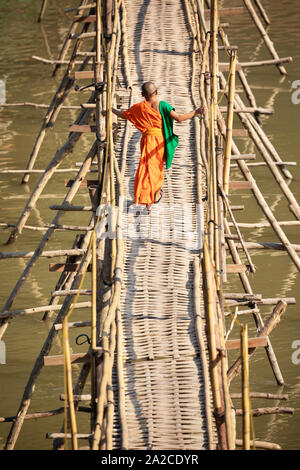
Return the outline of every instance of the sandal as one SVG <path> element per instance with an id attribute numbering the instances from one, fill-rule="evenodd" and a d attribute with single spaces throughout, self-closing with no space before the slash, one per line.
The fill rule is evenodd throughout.
<path id="1" fill-rule="evenodd" d="M 155 203 L 153 204 L 155 204 L 159 203 L 163 195 L 163 190 L 161 189 L 158 191 L 160 192 L 160 196 L 158 200 L 153 202 Z M 156 192 L 155 196 L 157 194 Z"/>

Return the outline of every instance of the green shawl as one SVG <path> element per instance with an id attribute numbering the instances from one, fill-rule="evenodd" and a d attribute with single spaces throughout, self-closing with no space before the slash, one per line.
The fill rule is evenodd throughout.
<path id="1" fill-rule="evenodd" d="M 175 151 L 179 140 L 178 136 L 173 133 L 173 123 L 174 119 L 170 117 L 170 112 L 175 109 L 171 105 L 164 101 L 160 101 L 159 108 L 163 123 L 163 132 L 165 140 L 165 153 L 166 167 L 168 170 L 171 166 Z"/>

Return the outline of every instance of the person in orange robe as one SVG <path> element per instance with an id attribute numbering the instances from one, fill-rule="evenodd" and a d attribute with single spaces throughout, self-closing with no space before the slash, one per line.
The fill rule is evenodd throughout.
<path id="1" fill-rule="evenodd" d="M 142 87 L 142 96 L 146 99 L 134 105 L 128 110 L 122 112 L 113 108 L 111 111 L 119 117 L 129 120 L 142 134 L 140 145 L 141 151 L 141 159 L 135 176 L 134 193 L 135 205 L 141 204 L 146 205 L 147 210 L 150 211 L 152 204 L 156 203 L 162 198 L 162 187 L 164 179 L 163 167 L 165 154 L 165 145 L 162 126 L 162 118 L 159 109 L 158 90 L 152 82 L 145 82 Z M 189 113 L 180 115 L 175 113 L 174 107 L 169 115 L 178 122 L 189 119 L 198 114 L 204 114 L 204 108 L 200 108 Z"/>

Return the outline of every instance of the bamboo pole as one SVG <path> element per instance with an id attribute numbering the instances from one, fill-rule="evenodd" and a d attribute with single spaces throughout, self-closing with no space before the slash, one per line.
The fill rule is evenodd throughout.
<path id="1" fill-rule="evenodd" d="M 72 450 L 78 450 L 77 431 L 77 427 L 75 407 L 74 403 L 73 394 L 72 377 L 72 373 L 70 353 L 70 348 L 68 332 L 68 323 L 69 311 L 63 321 L 63 335 L 64 357 L 64 392 L 67 397 L 67 401 L 65 401 L 65 411 L 64 409 L 65 417 L 64 426 L 66 434 L 68 429 L 68 420 L 67 413 L 69 414 L 71 435 L 72 443 Z M 68 404 L 68 409 L 66 405 L 66 404 Z M 66 446 L 66 439 L 65 444 Z"/>
<path id="2" fill-rule="evenodd" d="M 232 143 L 232 137 L 233 115 L 233 111 L 235 88 L 235 84 L 236 62 L 236 54 L 232 51 L 230 58 L 230 77 L 229 81 L 228 104 L 226 132 L 224 159 L 223 181 L 225 195 L 228 196 L 229 192 L 230 166 Z"/>
<path id="3" fill-rule="evenodd" d="M 54 290 L 69 290 L 75 277 L 76 271 L 70 273 L 62 272 L 56 285 Z M 78 248 L 83 250 L 84 254 L 88 246 L 89 236 L 87 232 L 85 235 L 78 235 L 76 236 L 73 244 L 73 248 Z M 60 300 L 58 296 L 51 294 L 51 298 L 49 303 L 52 305 L 58 304 Z M 66 262 L 78 261 L 79 263 L 81 260 L 83 255 L 79 255 L 81 256 L 76 256 L 76 258 L 72 257 L 67 257 Z M 52 312 L 47 311 L 43 317 L 43 321 L 52 317 Z"/>
<path id="4" fill-rule="evenodd" d="M 45 305 L 47 306 L 43 306 L 25 309 L 18 310 L 10 312 L 5 312 L 0 313 L 0 320 L 6 319 L 10 319 L 21 316 L 38 313 L 44 312 L 55 311 L 59 311 L 62 307 L 62 305 Z M 88 308 L 92 305 L 90 301 L 86 302 L 82 302 L 72 305 L 73 308 L 77 309 L 84 308 Z"/>
<path id="5" fill-rule="evenodd" d="M 258 450 L 259 448 L 269 450 L 282 450 L 282 448 L 277 444 L 267 442 L 263 441 L 256 441 L 258 440 L 252 441 L 251 439 L 250 444 L 250 446 L 256 445 L 255 446 Z M 243 445 L 243 440 L 237 439 L 236 442 L 237 447 L 242 447 Z"/>
<path id="6" fill-rule="evenodd" d="M 81 395 L 82 397 L 82 392 L 86 382 L 90 369 L 90 361 L 86 361 L 83 365 L 78 378 L 76 384 L 74 388 L 74 392 L 73 396 L 75 409 L 78 409 Z M 53 445 L 54 450 L 59 450 L 64 448 L 64 439 L 62 438 L 58 438 L 54 440 Z M 64 433 L 64 424 L 61 429 L 61 432 Z"/>
<path id="7" fill-rule="evenodd" d="M 1 104 L 0 107 L 13 107 L 24 106 L 28 106 L 36 108 L 49 108 L 49 104 L 41 104 L 30 102 L 19 102 L 15 103 L 9 103 Z M 72 110 L 77 109 L 81 109 L 81 107 L 76 105 L 71 106 L 73 105 L 68 106 L 64 105 L 60 108 L 63 109 Z M 25 171 L 26 170 L 22 170 L 23 174 Z"/>
<path id="8" fill-rule="evenodd" d="M 219 191 L 220 191 L 223 198 L 223 202 L 224 202 L 227 209 L 228 210 L 234 226 L 238 235 L 240 243 L 242 246 L 247 259 L 250 266 L 251 272 L 255 272 L 256 270 L 248 251 L 246 247 L 241 233 L 237 223 L 236 222 L 232 211 L 229 204 L 227 196 L 220 185 L 219 186 Z"/>
<path id="9" fill-rule="evenodd" d="M 279 57 L 276 51 L 272 42 L 255 10 L 252 4 L 251 0 L 243 0 L 245 5 L 251 16 L 264 41 L 266 46 L 273 57 L 273 58 L 278 60 L 280 58 Z M 287 75 L 286 69 L 281 65 L 277 65 L 277 66 L 279 70 L 282 75 Z"/>
<path id="10" fill-rule="evenodd" d="M 266 24 L 266 25 L 270 25 L 271 23 L 271 22 L 267 14 L 265 9 L 262 4 L 260 0 L 254 0 L 254 2 L 256 5 L 258 9 Z"/>
<path id="11" fill-rule="evenodd" d="M 257 229 L 260 228 L 268 228 L 273 225 L 268 222 L 248 223 L 239 222 L 238 225 L 241 228 Z M 300 221 L 279 221 L 277 222 L 280 227 L 296 227 L 300 226 Z M 229 223 L 229 227 L 230 226 L 234 225 L 231 223 Z"/>
<path id="12" fill-rule="evenodd" d="M 287 237 L 281 228 L 274 215 L 258 187 L 255 180 L 250 171 L 247 165 L 244 160 L 237 160 L 240 169 L 244 177 L 251 185 L 251 190 L 257 202 L 261 208 L 273 229 L 280 240 L 285 246 L 288 253 L 290 257 L 296 266 L 300 272 L 300 260 L 295 251 L 292 247 Z M 225 125 L 222 117 L 220 112 L 218 123 L 221 131 L 224 136 L 225 134 Z M 237 147 L 233 141 L 233 153 L 240 154 Z"/>
<path id="13" fill-rule="evenodd" d="M 106 399 L 107 386 L 111 372 L 112 363 L 109 345 L 109 333 L 112 323 L 115 319 L 116 311 L 118 307 L 122 282 L 123 260 L 123 241 L 121 237 L 121 232 L 122 228 L 121 224 L 122 218 L 121 206 L 120 205 L 117 213 L 116 234 L 116 256 L 114 264 L 114 281 L 111 300 L 107 315 L 104 321 L 102 335 L 103 359 L 103 373 L 98 397 L 96 423 L 93 438 L 92 449 L 97 450 L 101 441 L 101 437 L 103 434 L 104 407 Z M 119 187 L 119 196 L 122 200 L 123 190 L 121 176 L 117 171 L 116 174 Z"/>
<path id="14" fill-rule="evenodd" d="M 44 356 L 48 355 L 54 340 L 57 334 L 55 327 L 55 323 L 61 323 L 67 313 L 69 307 L 72 302 L 72 296 L 67 296 L 65 301 L 44 343 L 40 353 L 36 360 L 28 381 L 26 385 L 19 409 L 16 415 L 17 417 L 10 430 L 5 446 L 5 450 L 12 450 L 15 445 L 22 427 L 26 414 L 31 402 L 32 395 L 35 389 L 35 384 L 38 377 L 44 364 Z M 83 258 L 81 265 L 81 269 L 76 276 L 73 283 L 73 288 L 77 288 L 81 278 L 81 272 L 90 262 L 90 258 Z"/>
<path id="15" fill-rule="evenodd" d="M 278 385 L 284 385 L 284 380 L 277 361 L 270 339 L 268 337 L 268 345 L 266 351 L 270 364 Z M 231 239 L 227 239 L 227 243 L 232 257 L 235 263 L 240 264 L 241 260 L 237 250 L 235 244 Z M 256 304 L 254 304 L 254 308 L 252 312 L 257 328 L 261 329 L 265 326 L 260 313 L 259 309 L 256 308 Z M 240 279 L 246 293 L 253 294 L 253 292 L 248 278 L 245 273 L 239 273 Z M 228 223 L 226 219 L 224 219 L 225 230 L 230 233 L 230 229 Z"/>
<path id="16" fill-rule="evenodd" d="M 38 22 L 41 22 L 43 18 L 47 5 L 47 1 L 49 0 L 42 0 L 42 3 L 38 19 Z"/>
<path id="17" fill-rule="evenodd" d="M 28 277 L 33 267 L 37 261 L 40 255 L 43 251 L 46 244 L 49 240 L 54 231 L 54 228 L 49 228 L 42 238 L 34 253 L 20 277 L 7 300 L 2 310 L 2 311 L 9 311 L 20 289 L 25 281 Z M 84 178 L 90 167 L 92 161 L 95 155 L 96 149 L 95 143 L 89 152 L 78 173 L 72 186 L 69 190 L 64 200 L 65 205 L 66 204 L 70 203 L 75 196 L 80 186 L 82 178 Z M 0 325 L 0 339 L 6 330 L 8 323 L 6 320 L 3 320 Z M 53 220 L 53 224 L 57 224 L 63 215 L 63 211 L 59 211 Z"/>
<path id="18" fill-rule="evenodd" d="M 211 287 L 211 282 L 213 277 L 211 273 L 212 266 L 211 266 L 208 248 L 205 242 L 203 249 L 204 252 L 203 257 L 203 267 L 205 279 L 205 284 L 207 300 L 206 302 L 208 323 L 209 327 L 210 362 L 213 387 L 214 406 L 217 413 L 221 407 L 221 403 L 219 386 L 218 382 L 217 359 L 217 354 L 215 332 L 215 306 L 213 294 Z"/>
<path id="19" fill-rule="evenodd" d="M 233 109 L 233 113 L 252 113 L 257 114 L 255 113 L 270 115 L 274 113 L 274 110 L 271 108 L 264 108 L 260 107 L 258 108 L 250 107 L 246 107 L 243 109 L 239 108 L 235 108 Z M 226 112 L 228 108 L 221 106 L 219 108 L 221 112 Z"/>
<path id="20" fill-rule="evenodd" d="M 200 299 L 201 295 L 200 290 L 200 269 L 199 260 L 195 258 L 194 263 L 194 309 L 196 328 L 197 339 L 198 345 L 200 352 L 201 363 L 202 367 L 202 372 L 204 380 L 205 400 L 206 420 L 207 422 L 206 429 L 208 436 L 209 450 L 215 449 L 214 437 L 212 419 L 212 412 L 210 403 L 211 401 L 209 390 L 210 379 L 209 376 L 209 370 L 206 358 L 206 349 L 203 337 L 202 330 L 202 322 L 200 306 Z"/>
<path id="21" fill-rule="evenodd" d="M 79 256 L 84 254 L 85 250 L 81 249 L 68 249 L 64 250 L 57 250 L 45 251 L 40 254 L 40 257 L 44 257 L 49 258 L 65 256 Z M 29 251 L 31 252 L 0 252 L 0 259 L 7 259 L 26 258 L 30 258 L 34 255 L 34 251 Z"/>
<path id="22" fill-rule="evenodd" d="M 254 163 L 248 163 L 248 167 L 263 167 L 267 166 L 267 163 L 265 162 L 256 162 Z M 281 163 L 277 162 L 274 162 L 275 165 L 282 166 L 289 166 L 287 165 L 293 166 L 297 166 L 297 162 L 287 162 L 285 161 Z M 231 168 L 238 168 L 238 166 L 237 164 L 233 164 L 232 163 Z"/>
<path id="23" fill-rule="evenodd" d="M 273 414 L 293 415 L 295 410 L 293 408 L 287 407 L 268 407 L 266 408 L 261 408 L 253 409 L 252 412 L 253 417 L 258 417 Z M 243 410 L 236 409 L 236 416 L 242 416 L 243 414 Z"/>
<path id="24" fill-rule="evenodd" d="M 50 104 L 37 137 L 27 165 L 27 169 L 32 170 L 36 160 L 43 141 L 46 134 L 47 129 L 53 127 L 65 99 L 72 89 L 75 80 L 70 76 L 74 68 L 77 51 L 80 49 L 83 40 L 79 39 L 76 43 L 67 69 L 58 89 L 55 94 Z M 21 182 L 26 184 L 29 180 L 29 174 L 25 173 Z M 89 58 L 84 61 L 79 70 L 83 70 L 88 62 Z M 86 30 L 88 26 L 84 25 L 82 30 Z"/>
<path id="25" fill-rule="evenodd" d="M 293 58 L 289 56 L 290 57 L 278 58 L 280 59 L 267 60 L 248 62 L 241 62 L 239 65 L 244 68 L 258 67 L 272 65 L 276 65 L 284 63 L 289 63 L 293 61 Z"/>
<path id="26" fill-rule="evenodd" d="M 128 450 L 128 429 L 126 415 L 125 388 L 124 374 L 123 365 L 123 344 L 124 346 L 123 331 L 121 313 L 120 309 L 118 307 L 117 312 L 117 363 L 118 385 L 118 392 L 119 414 L 121 429 L 121 450 Z"/>
<path id="27" fill-rule="evenodd" d="M 106 410 L 107 414 L 106 435 L 106 450 L 113 450 L 113 440 L 112 436 L 113 432 L 113 424 L 115 404 L 114 403 L 114 395 L 112 385 L 112 371 L 114 362 L 114 358 L 116 346 L 116 316 L 118 308 L 117 306 L 114 318 L 112 322 L 110 336 L 110 362 L 111 360 L 110 369 L 111 372 L 107 384 L 107 403 Z"/>
<path id="28" fill-rule="evenodd" d="M 46 185 L 51 178 L 54 172 L 66 156 L 71 152 L 72 152 L 75 145 L 79 139 L 81 134 L 77 133 L 71 133 L 69 138 L 67 142 L 58 150 L 38 182 L 35 187 L 20 217 L 7 242 L 7 244 L 13 243 L 18 237 L 21 233 L 24 226 L 32 210 L 44 189 Z M 88 109 L 81 112 L 80 124 L 86 124 L 91 117 L 92 110 Z"/>
<path id="29" fill-rule="evenodd" d="M 249 132 L 252 139 L 256 145 L 265 161 L 287 200 L 289 203 L 289 208 L 298 220 L 300 220 L 300 211 L 299 204 L 281 174 L 281 169 L 284 168 L 284 162 L 276 160 L 283 166 L 276 165 L 270 154 L 270 152 L 273 156 L 275 150 L 273 145 L 267 138 L 265 134 L 253 117 L 246 114 L 241 113 L 237 115 Z M 236 96 L 235 100 L 242 108 L 243 104 L 241 98 Z"/>
<path id="30" fill-rule="evenodd" d="M 252 250 L 250 249 L 257 250 L 265 249 L 268 250 L 274 250 L 285 251 L 285 247 L 284 245 L 280 243 L 266 242 L 244 242 L 248 250 Z M 296 252 L 300 252 L 300 245 L 298 245 L 292 244 L 292 246 Z M 241 249 L 241 246 L 238 242 L 236 246 L 238 248 L 236 249 Z"/>
<path id="31" fill-rule="evenodd" d="M 255 304 L 260 305 L 276 305 L 279 301 L 283 301 L 287 303 L 288 304 L 296 304 L 296 299 L 293 297 L 289 298 L 278 298 L 256 299 L 254 300 Z M 227 302 L 228 306 L 248 305 L 249 303 L 253 303 L 253 301 L 251 300 L 240 301 L 236 300 L 230 300 Z"/>
<path id="32" fill-rule="evenodd" d="M 97 278 L 97 274 L 96 243 L 96 235 L 93 231 L 92 238 L 92 299 L 91 322 L 91 346 L 93 351 L 97 347 L 96 328 L 97 306 L 97 283 L 96 285 Z"/>
<path id="33" fill-rule="evenodd" d="M 86 5 L 77 7 L 69 8 L 64 9 L 64 12 L 69 12 L 78 11 L 76 10 L 80 11 L 85 9 L 89 9 L 97 7 L 96 6 L 96 2 L 93 2 Z"/>
<path id="34" fill-rule="evenodd" d="M 42 57 L 34 55 L 30 57 L 33 58 L 31 59 L 50 65 L 68 65 L 70 61 L 66 60 L 61 60 L 49 59 Z M 75 65 L 82 65 L 85 63 L 87 66 L 88 62 L 80 61 L 76 61 L 75 59 L 74 64 Z M 45 107 L 49 108 L 49 105 L 43 105 L 43 107 Z M 61 109 L 63 109 L 66 107 L 64 106 L 63 105 Z M 77 53 L 78 56 L 81 54 Z M 86 54 L 85 57 L 87 56 Z"/>
<path id="35" fill-rule="evenodd" d="M 257 337 L 265 336 L 269 336 L 271 332 L 277 325 L 280 321 L 282 315 L 286 309 L 287 305 L 284 301 L 280 301 L 276 306 L 264 326 L 257 335 Z M 229 382 L 238 374 L 240 373 L 241 367 L 241 357 L 239 357 L 230 368 L 228 371 L 228 378 Z M 250 348 L 248 352 L 249 354 L 249 359 L 253 355 L 257 348 Z"/>
<path id="36" fill-rule="evenodd" d="M 243 450 L 250 450 L 250 411 L 249 388 L 249 376 L 248 353 L 248 326 L 246 323 L 241 330 L 241 346 L 242 368 L 242 392 L 243 414 Z"/>
<path id="37" fill-rule="evenodd" d="M 263 157 L 264 147 L 268 149 L 272 156 L 273 162 L 283 163 L 280 157 L 276 151 L 274 147 L 267 136 L 260 127 L 259 134 L 259 139 L 261 140 L 261 144 L 263 144 L 259 149 Z M 239 78 L 242 84 L 247 96 L 251 106 L 257 108 L 256 101 L 242 68 L 238 71 Z M 289 179 L 293 178 L 291 174 L 287 168 L 283 164 L 280 169 L 285 177 Z M 223 31 L 222 36 L 227 47 L 230 48 L 230 44 L 227 37 Z M 235 99 L 239 104 L 235 104 L 236 107 L 244 107 L 243 103 L 236 95 Z M 256 113 L 255 118 L 256 119 L 252 119 L 252 125 L 255 122 L 262 124 L 260 118 Z M 221 73 L 221 78 L 224 84 L 224 78 Z"/>
<path id="38" fill-rule="evenodd" d="M 254 392 L 250 392 L 250 398 L 268 399 L 277 400 L 281 400 L 285 401 L 288 400 L 288 394 L 274 394 L 270 393 Z M 238 393 L 232 393 L 231 396 L 232 399 L 240 399 L 242 398 L 242 394 Z"/>
<path id="39" fill-rule="evenodd" d="M 72 35 L 75 34 L 77 28 L 79 24 L 78 19 L 76 22 L 74 19 L 65 38 L 63 45 L 61 49 L 53 71 L 52 76 L 55 76 L 56 73 L 62 63 L 63 63 L 70 46 L 72 42 Z M 89 6 L 87 4 L 88 0 L 81 0 L 76 12 L 77 16 L 83 16 L 84 14 L 84 9 L 80 8 Z"/>

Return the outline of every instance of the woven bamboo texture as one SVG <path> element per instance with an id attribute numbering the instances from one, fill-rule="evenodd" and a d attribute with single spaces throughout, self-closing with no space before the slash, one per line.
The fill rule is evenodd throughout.
<path id="1" fill-rule="evenodd" d="M 142 206 L 133 206 L 134 177 L 140 158 L 140 133 L 130 124 L 122 122 L 122 137 L 116 147 L 116 153 L 122 161 L 127 207 L 132 206 L 124 220 L 126 227 L 138 221 L 137 229 L 130 232 L 125 239 L 124 274 L 120 305 L 124 340 L 123 349 L 125 384 L 125 404 L 128 433 L 128 449 L 207 449 L 206 402 L 201 364 L 195 329 L 193 289 L 193 260 L 200 254 L 200 242 L 195 235 L 202 221 L 197 212 L 197 167 L 195 143 L 196 138 L 194 121 L 179 124 L 175 129 L 180 141 L 172 167 L 165 174 L 163 199 L 148 215 Z M 194 107 L 191 98 L 192 63 L 190 54 L 192 43 L 188 30 L 183 1 L 177 0 L 171 2 L 151 1 L 151 9 L 148 2 L 139 0 L 133 3 L 126 1 L 129 62 L 132 87 L 132 103 L 141 101 L 140 86 L 144 81 L 152 80 L 159 89 L 159 97 L 173 105 L 178 112 L 186 112 Z M 122 110 L 129 106 L 129 91 L 122 88 L 116 92 L 121 96 Z M 120 432 L 118 420 L 116 415 L 114 430 L 114 445 L 117 449 L 120 444 Z M 119 76 L 120 84 L 125 86 L 121 70 Z M 182 225 L 184 212 L 186 216 L 185 231 Z M 117 401 L 117 386 L 115 382 L 115 397 Z M 204 316 L 203 299 L 201 299 Z"/>

